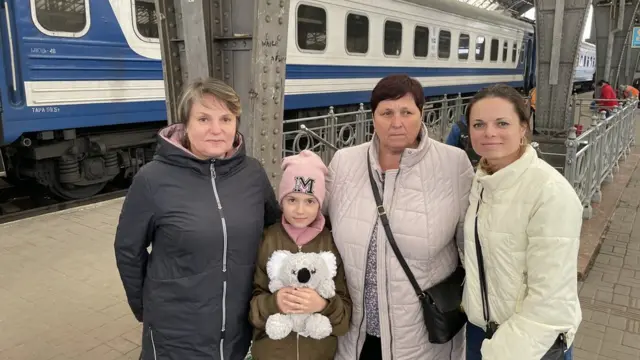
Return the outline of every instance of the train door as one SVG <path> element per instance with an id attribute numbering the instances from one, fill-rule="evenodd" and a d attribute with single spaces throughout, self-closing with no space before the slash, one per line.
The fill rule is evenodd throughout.
<path id="1" fill-rule="evenodd" d="M 524 68 L 524 75 L 523 73 L 525 90 L 528 93 L 535 85 L 535 68 L 534 55 L 533 42 L 531 38 L 525 39 L 524 54 L 523 53 L 525 65 Z"/>
<path id="2" fill-rule="evenodd" d="M 0 0 L 0 34 L 1 40 L 0 47 L 1 51 L 0 58 L 0 63 L 4 71 L 0 77 L 1 81 L 0 88 L 2 102 L 3 122 L 6 120 L 5 116 L 9 106 L 19 106 L 23 104 L 24 94 L 21 80 L 18 43 L 17 25 L 16 22 L 15 0 Z"/>

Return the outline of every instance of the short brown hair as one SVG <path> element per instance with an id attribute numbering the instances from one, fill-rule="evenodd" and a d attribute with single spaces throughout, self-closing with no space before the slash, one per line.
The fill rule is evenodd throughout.
<path id="1" fill-rule="evenodd" d="M 211 95 L 223 103 L 228 108 L 231 113 L 237 117 L 241 116 L 241 105 L 239 96 L 231 86 L 220 80 L 213 78 L 208 78 L 204 79 L 199 79 L 189 84 L 183 91 L 180 98 L 178 108 L 178 122 L 186 125 L 190 116 L 191 110 L 195 102 L 202 101 L 204 95 Z"/>
<path id="2" fill-rule="evenodd" d="M 416 105 L 421 112 L 425 103 L 425 99 L 422 85 L 415 79 L 403 74 L 392 74 L 394 75 L 389 75 L 380 80 L 374 88 L 372 92 L 370 101 L 372 112 L 374 112 L 381 101 L 398 99 L 410 93 L 414 99 Z"/>

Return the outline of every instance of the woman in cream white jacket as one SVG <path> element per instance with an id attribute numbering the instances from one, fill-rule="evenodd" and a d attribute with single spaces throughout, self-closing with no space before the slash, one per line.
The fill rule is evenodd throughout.
<path id="1" fill-rule="evenodd" d="M 466 360 L 509 360 L 572 359 L 571 346 L 582 317 L 577 288 L 577 261 L 582 220 L 582 206 L 574 190 L 561 174 L 543 160 L 538 158 L 536 151 L 527 143 L 528 121 L 527 108 L 521 96 L 516 90 L 505 85 L 496 85 L 479 92 L 472 100 L 467 109 L 471 142 L 474 149 L 482 158 L 473 182 L 464 227 L 464 261 L 466 272 L 463 306 L 468 316 Z M 481 254 L 476 246 L 479 241 Z"/>

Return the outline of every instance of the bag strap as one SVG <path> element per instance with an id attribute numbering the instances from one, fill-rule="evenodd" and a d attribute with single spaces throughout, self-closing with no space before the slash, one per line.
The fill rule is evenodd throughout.
<path id="1" fill-rule="evenodd" d="M 379 218 L 382 223 L 388 240 L 400 264 L 409 280 L 417 295 L 422 301 L 427 295 L 421 289 L 399 249 L 390 228 L 389 221 L 382 203 L 382 199 L 376 182 L 372 172 L 371 163 L 368 152 L 367 153 L 367 167 L 368 169 L 370 182 L 374 197 L 376 202 Z"/>
<path id="2" fill-rule="evenodd" d="M 480 197 L 478 201 L 475 217 L 475 223 L 474 230 L 476 253 L 477 257 L 478 269 L 480 281 L 481 292 L 483 307 L 483 313 L 484 319 L 488 326 L 490 319 L 490 311 L 489 306 L 487 285 L 482 250 L 479 238 L 478 227 L 478 215 L 480 204 L 482 201 L 482 197 L 484 189 L 482 189 L 480 193 Z"/>

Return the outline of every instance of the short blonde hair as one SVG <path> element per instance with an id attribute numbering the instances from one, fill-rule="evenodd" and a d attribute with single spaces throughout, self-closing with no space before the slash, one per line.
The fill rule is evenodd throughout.
<path id="1" fill-rule="evenodd" d="M 241 105 L 239 96 L 234 89 L 223 81 L 213 78 L 208 78 L 204 79 L 199 79 L 189 84 L 183 91 L 180 98 L 177 110 L 178 122 L 186 125 L 189 119 L 192 107 L 197 102 L 201 102 L 205 95 L 211 95 L 223 103 L 228 108 L 231 113 L 237 117 L 241 116 Z"/>

